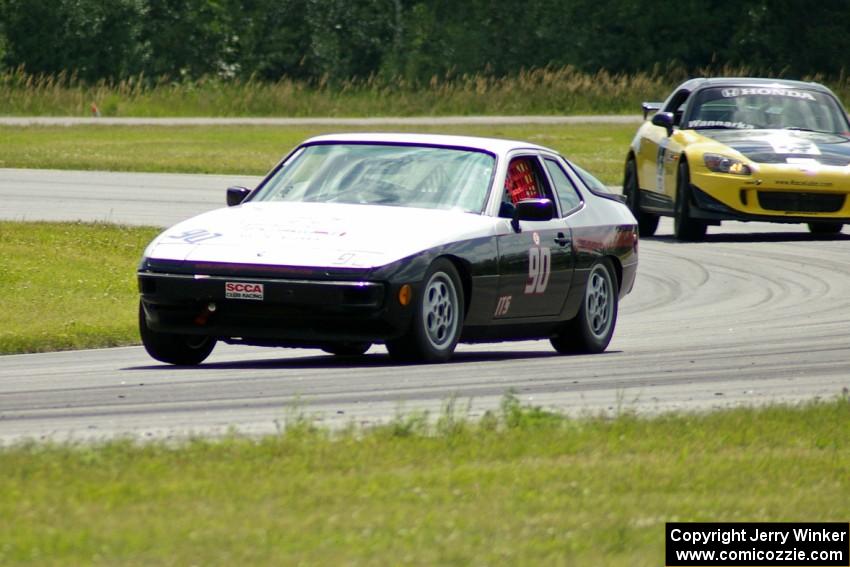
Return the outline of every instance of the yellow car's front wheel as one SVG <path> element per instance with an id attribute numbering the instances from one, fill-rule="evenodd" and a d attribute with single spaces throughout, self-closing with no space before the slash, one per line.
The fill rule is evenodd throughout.
<path id="1" fill-rule="evenodd" d="M 677 187 L 674 217 L 674 234 L 677 240 L 682 241 L 699 241 L 703 240 L 706 232 L 707 226 L 706 222 L 695 219 L 691 216 L 690 206 L 691 200 L 691 193 L 689 167 L 686 160 L 682 159 L 678 167 Z"/>

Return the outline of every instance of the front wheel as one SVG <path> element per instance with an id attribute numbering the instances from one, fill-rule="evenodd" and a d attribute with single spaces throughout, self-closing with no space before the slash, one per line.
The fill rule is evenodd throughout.
<path id="1" fill-rule="evenodd" d="M 143 306 L 140 301 L 139 308 L 139 327 L 141 339 L 144 347 L 148 354 L 156 360 L 175 365 L 197 365 L 204 361 L 212 351 L 217 341 L 210 337 L 195 335 L 186 335 L 154 331 L 148 327 Z"/>
<path id="2" fill-rule="evenodd" d="M 634 159 L 630 158 L 627 162 L 624 177 L 623 191 L 627 205 L 638 222 L 639 236 L 651 236 L 655 234 L 659 223 L 659 219 L 658 215 L 641 211 L 640 201 L 640 190 L 637 173 L 637 168 Z"/>
<path id="3" fill-rule="evenodd" d="M 607 347 L 614 333 L 618 312 L 618 284 L 609 260 L 604 259 L 597 262 L 592 266 L 586 283 L 586 287 L 581 307 L 577 316 L 564 324 L 558 334 L 551 338 L 550 342 L 557 352 L 564 354 L 576 353 L 591 354 L 603 352 Z"/>
<path id="4" fill-rule="evenodd" d="M 809 230 L 812 234 L 819 235 L 835 235 L 841 232 L 843 228 L 843 223 L 837 222 L 824 222 L 820 223 L 808 223 Z"/>
<path id="5" fill-rule="evenodd" d="M 707 228 L 707 224 L 703 221 L 694 219 L 691 215 L 690 207 L 691 195 L 689 167 L 683 156 L 679 168 L 677 180 L 677 187 L 674 220 L 674 234 L 677 240 L 682 241 L 690 241 L 694 242 L 703 240 L 705 236 Z"/>
<path id="6" fill-rule="evenodd" d="M 401 360 L 428 362 L 443 362 L 450 359 L 457 344 L 463 326 L 464 308 L 464 299 L 459 276 L 455 267 L 448 259 L 440 258 L 431 265 L 426 275 L 424 285 L 414 302 L 415 311 L 411 327 L 406 334 L 399 339 L 388 341 L 386 346 L 391 357 Z"/>

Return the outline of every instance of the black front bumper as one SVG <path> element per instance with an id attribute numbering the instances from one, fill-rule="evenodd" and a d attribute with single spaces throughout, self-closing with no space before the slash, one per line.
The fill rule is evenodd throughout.
<path id="1" fill-rule="evenodd" d="M 266 345 L 295 346 L 314 346 L 337 342 L 380 342 L 401 336 L 409 326 L 412 309 L 401 306 L 396 299 L 398 288 L 386 282 L 251 278 L 181 274 L 140 271 L 138 277 L 142 303 L 149 328 L 161 332 L 210 336 L 221 340 Z M 226 297 L 226 283 L 261 284 L 263 288 L 262 299 L 237 299 Z"/>
<path id="2" fill-rule="evenodd" d="M 817 223 L 824 222 L 833 223 L 837 222 L 844 223 L 850 223 L 850 218 L 841 218 L 818 216 L 804 216 L 797 214 L 793 211 L 787 211 L 780 215 L 762 215 L 746 213 L 735 210 L 722 203 L 692 184 L 691 189 L 692 199 L 690 205 L 690 215 L 695 218 L 713 221 L 729 220 L 740 221 L 754 221 L 778 223 Z M 782 192 L 789 199 L 794 198 L 796 194 L 792 192 Z"/>

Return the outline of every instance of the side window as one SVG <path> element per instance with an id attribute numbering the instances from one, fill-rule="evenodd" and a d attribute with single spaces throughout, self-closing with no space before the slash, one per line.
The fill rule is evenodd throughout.
<path id="1" fill-rule="evenodd" d="M 554 183 L 560 205 L 561 210 L 564 215 L 580 206 L 581 202 L 581 198 L 577 192 L 574 185 L 562 168 L 558 162 L 552 159 L 546 158 L 545 161 L 546 167 Z"/>
<path id="2" fill-rule="evenodd" d="M 664 111 L 673 113 L 674 117 L 674 126 L 680 126 L 688 98 L 690 94 L 690 90 L 683 90 L 676 93 L 672 96 L 664 107 Z"/>
<path id="3" fill-rule="evenodd" d="M 504 187 L 503 201 L 514 205 L 523 199 L 552 198 L 551 193 L 546 186 L 545 179 L 540 170 L 539 162 L 535 157 L 524 157 L 513 158 L 509 164 Z"/>

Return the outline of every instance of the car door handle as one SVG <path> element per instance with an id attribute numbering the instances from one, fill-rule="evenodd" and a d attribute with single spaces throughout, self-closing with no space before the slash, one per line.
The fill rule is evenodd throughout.
<path id="1" fill-rule="evenodd" d="M 571 241 L 569 237 L 565 236 L 563 232 L 559 232 L 554 240 L 556 244 L 561 245 L 559 246 L 564 246 L 568 245 Z"/>

